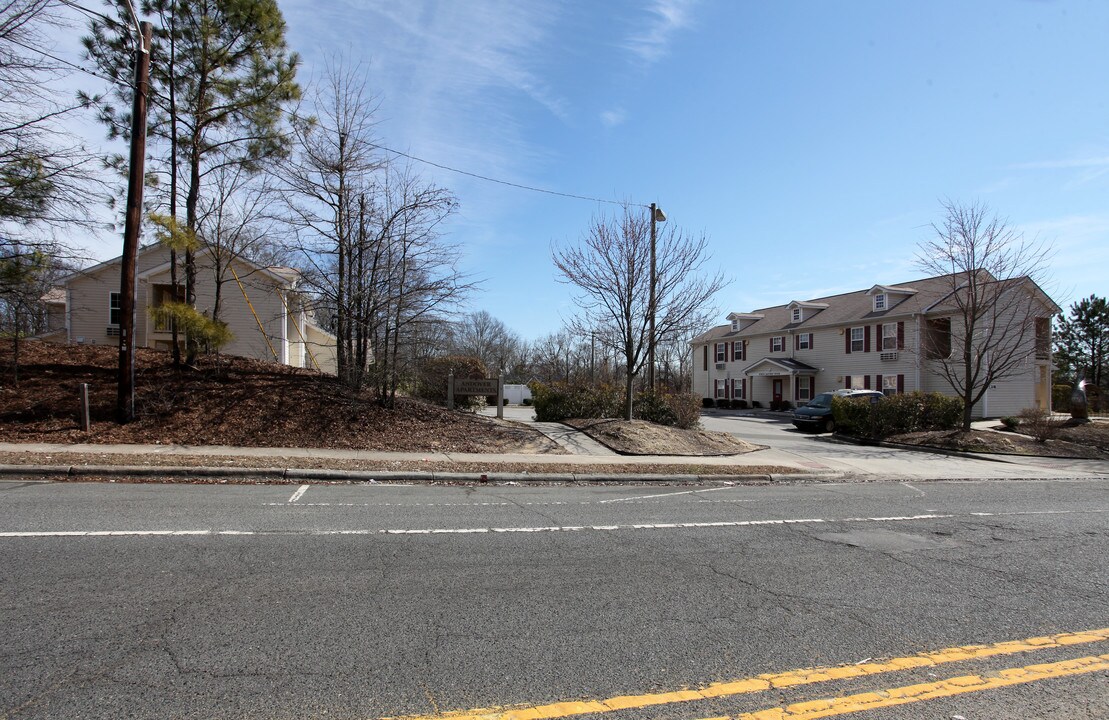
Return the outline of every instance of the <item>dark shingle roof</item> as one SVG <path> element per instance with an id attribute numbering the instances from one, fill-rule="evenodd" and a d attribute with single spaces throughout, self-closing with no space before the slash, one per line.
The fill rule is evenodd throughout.
<path id="1" fill-rule="evenodd" d="M 913 295 L 890 297 L 890 307 L 884 312 L 873 312 L 872 296 L 868 295 L 869 288 L 848 293 L 813 299 L 805 302 L 828 304 L 827 308 L 813 313 L 800 323 L 792 323 L 788 303 L 752 311 L 765 317 L 747 326 L 742 330 L 733 333 L 730 324 L 717 326 L 694 339 L 693 343 L 701 343 L 724 339 L 764 335 L 778 331 L 814 329 L 866 322 L 877 322 L 884 318 L 901 317 L 923 312 L 940 300 L 950 294 L 953 288 L 953 277 L 949 275 L 884 286 L 894 290 L 898 288 L 915 291 Z"/>

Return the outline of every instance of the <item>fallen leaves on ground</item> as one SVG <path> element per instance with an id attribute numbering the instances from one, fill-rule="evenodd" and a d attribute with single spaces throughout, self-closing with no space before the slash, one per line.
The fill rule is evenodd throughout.
<path id="1" fill-rule="evenodd" d="M 691 456 L 735 455 L 747 453 L 765 448 L 743 441 L 728 433 L 663 426 L 640 420 L 598 419 L 569 419 L 564 423 L 584 432 L 595 440 L 621 454 L 634 455 L 668 455 Z"/>

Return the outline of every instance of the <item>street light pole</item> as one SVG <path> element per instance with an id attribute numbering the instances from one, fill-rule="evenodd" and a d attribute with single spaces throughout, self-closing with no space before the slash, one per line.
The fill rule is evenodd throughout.
<path id="1" fill-rule="evenodd" d="M 666 221 L 666 215 L 654 202 L 649 205 L 650 215 L 650 266 L 649 299 L 648 363 L 647 385 L 652 392 L 655 388 L 655 367 L 657 280 L 656 251 L 657 223 Z"/>

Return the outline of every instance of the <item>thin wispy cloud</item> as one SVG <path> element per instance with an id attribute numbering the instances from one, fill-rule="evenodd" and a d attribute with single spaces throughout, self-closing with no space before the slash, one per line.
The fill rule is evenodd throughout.
<path id="1" fill-rule="evenodd" d="M 614 109 L 610 110 L 606 110 L 600 114 L 600 118 L 603 125 L 610 128 L 623 124 L 626 118 L 625 110 L 619 109 Z"/>
<path id="2" fill-rule="evenodd" d="M 637 28 L 633 34 L 623 43 L 624 47 L 645 63 L 651 64 L 657 61 L 668 52 L 671 40 L 675 32 L 691 23 L 691 11 L 697 0 L 652 0 L 648 11 L 649 19 L 644 27 Z"/>
<path id="3" fill-rule="evenodd" d="M 1030 162 L 1017 164 L 1012 167 L 1017 169 L 1073 169 L 1096 168 L 1109 168 L 1109 155 L 1080 158 Z"/>
<path id="4" fill-rule="evenodd" d="M 1029 162 L 1016 165 L 1013 167 L 1024 170 L 1050 170 L 1071 171 L 1075 173 L 1068 182 L 1063 185 L 1063 190 L 1071 190 L 1096 180 L 1109 173 L 1109 155 L 1096 154 L 1087 156 L 1065 159 Z"/>

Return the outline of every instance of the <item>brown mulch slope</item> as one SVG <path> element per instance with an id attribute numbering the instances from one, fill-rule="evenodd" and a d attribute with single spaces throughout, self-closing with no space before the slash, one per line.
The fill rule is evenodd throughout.
<path id="1" fill-rule="evenodd" d="M 735 455 L 760 450 L 764 447 L 745 442 L 727 433 L 659 426 L 642 420 L 592 419 L 568 419 L 564 423 L 584 432 L 594 439 L 620 454 L 637 455 L 673 455 L 690 456 Z"/>
<path id="2" fill-rule="evenodd" d="M 1109 460 L 1109 426 L 1099 423 L 1077 427 L 1060 429 L 1058 438 L 1041 443 L 1030 437 L 1016 432 L 996 432 L 980 430 L 963 431 L 937 431 L 903 434 L 887 438 L 891 442 L 970 452 L 1085 459 Z"/>
<path id="3" fill-rule="evenodd" d="M 173 370 L 168 353 L 139 348 L 136 357 L 136 421 L 122 426 L 115 423 L 117 347 L 58 345 L 32 341 L 22 343 L 18 386 L 13 381 L 11 343 L 0 342 L 0 440 L 10 442 L 183 444 L 267 447 L 344 448 L 390 451 L 488 452 L 503 453 L 562 453 L 560 447 L 531 428 L 473 415 L 451 411 L 408 398 L 398 398 L 395 409 L 380 408 L 368 393 L 351 393 L 330 376 L 239 357 L 202 358 L 195 369 Z M 78 427 L 78 384 L 90 385 L 92 430 L 85 434 Z"/>

